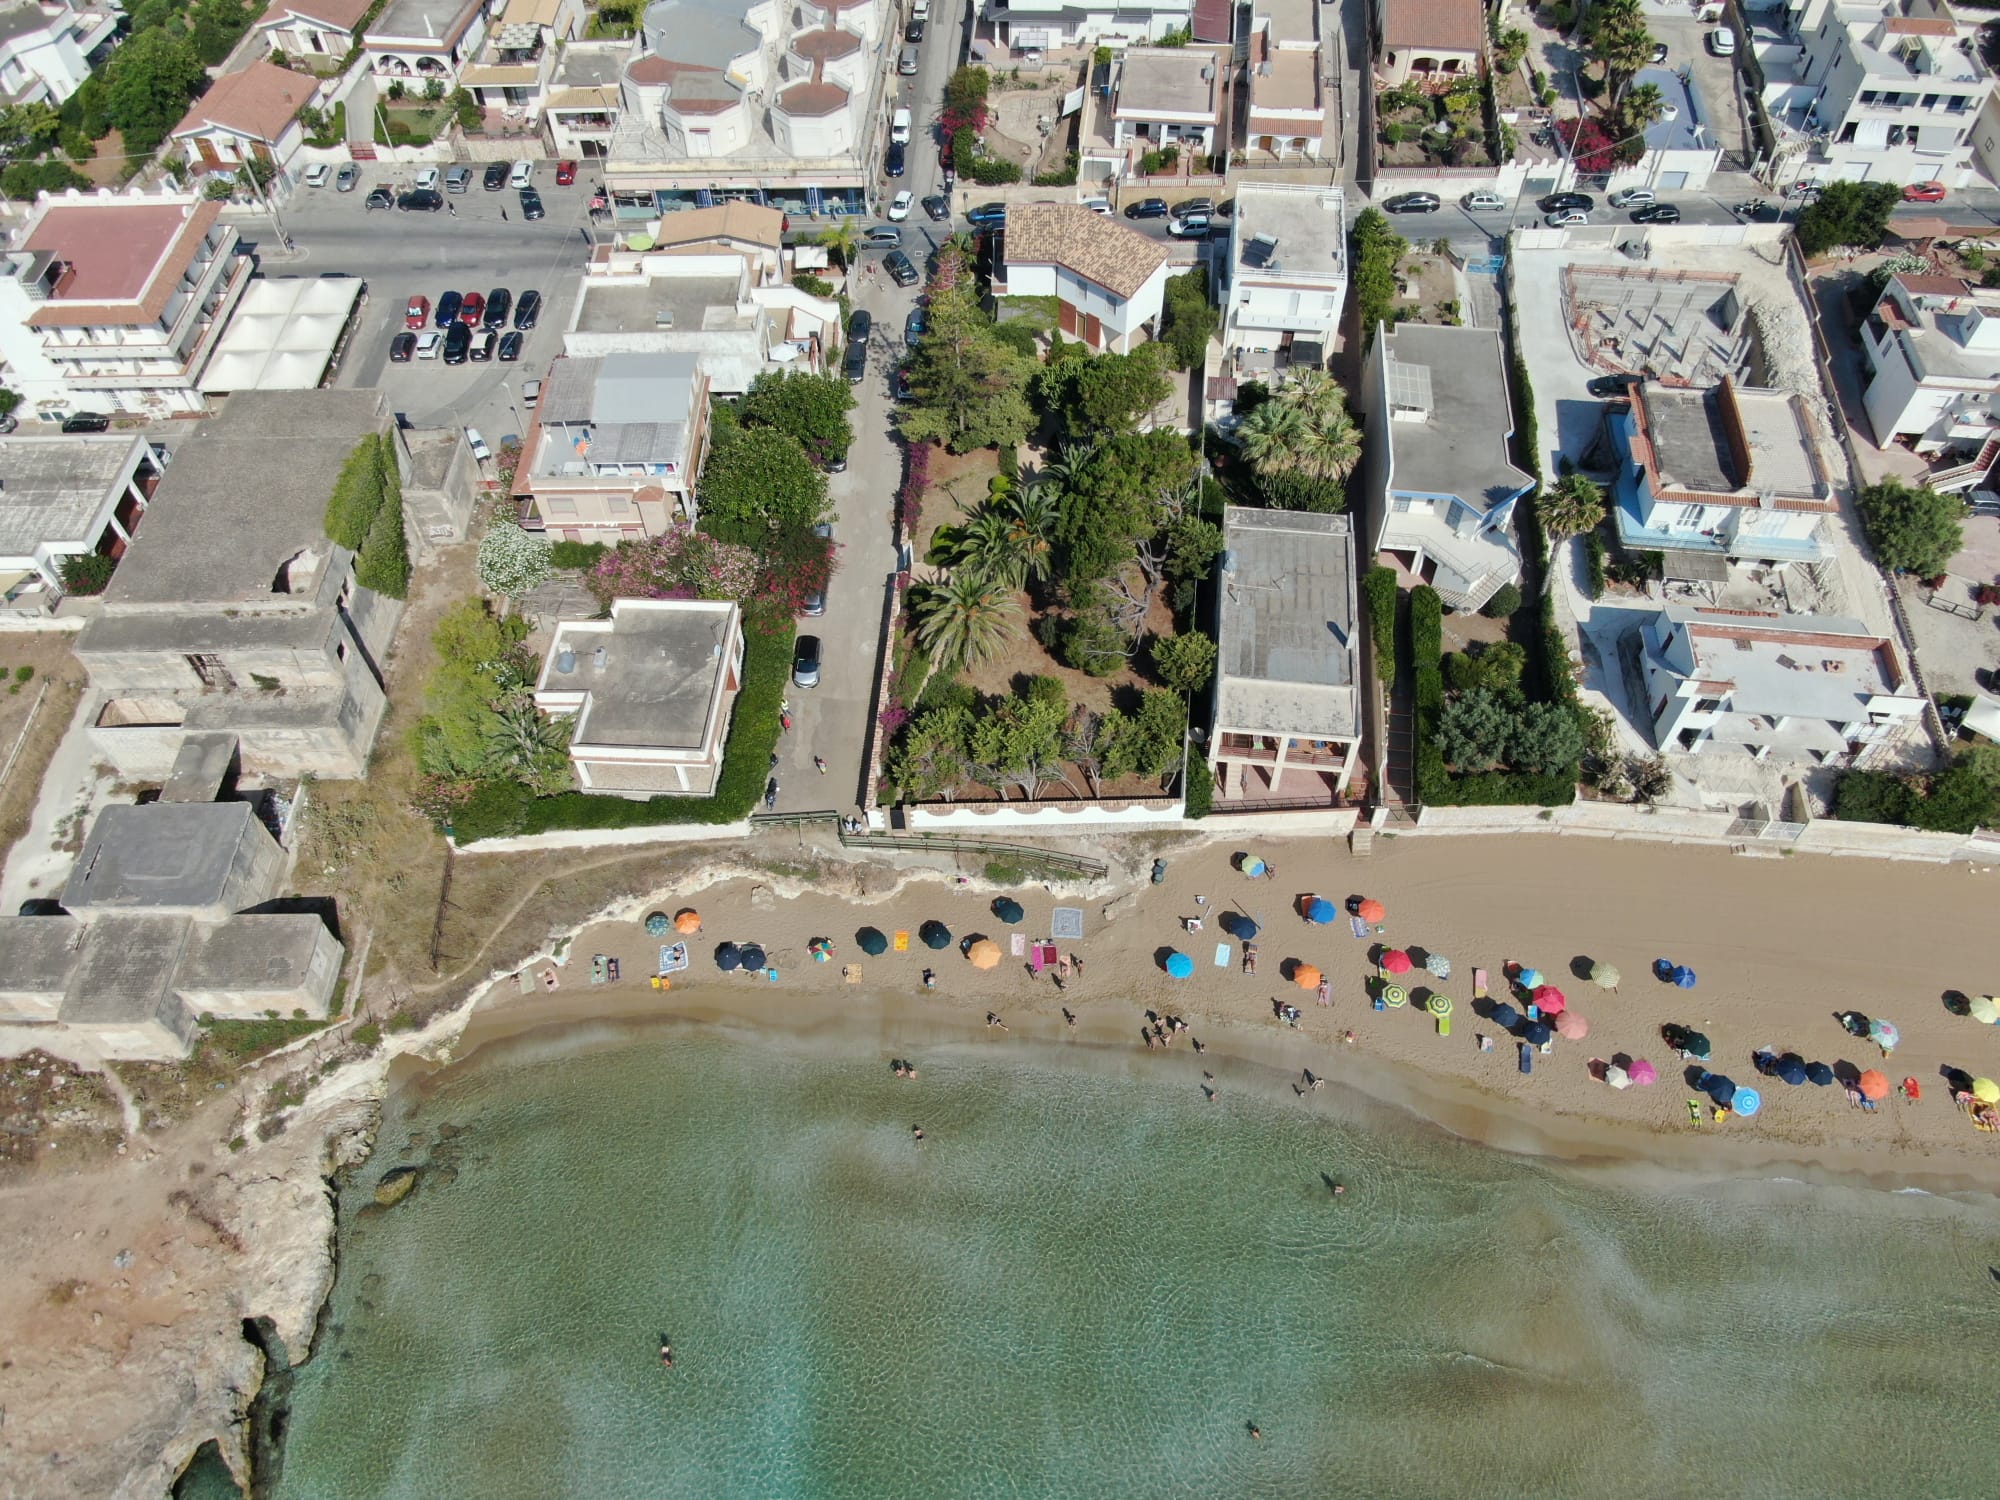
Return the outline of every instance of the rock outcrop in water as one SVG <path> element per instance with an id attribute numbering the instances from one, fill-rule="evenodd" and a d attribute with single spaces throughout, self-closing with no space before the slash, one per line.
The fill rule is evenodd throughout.
<path id="1" fill-rule="evenodd" d="M 403 1200 L 416 1185 L 420 1170 L 413 1166 L 400 1166 L 392 1169 L 379 1180 L 373 1194 L 375 1204 L 382 1207 L 392 1206 Z"/>

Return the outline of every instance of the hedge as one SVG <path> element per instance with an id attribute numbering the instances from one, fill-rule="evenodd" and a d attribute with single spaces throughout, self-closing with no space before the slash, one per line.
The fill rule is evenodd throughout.
<path id="1" fill-rule="evenodd" d="M 1441 752 L 1435 744 L 1439 714 L 1443 705 L 1442 654 L 1442 598 L 1427 584 L 1411 590 L 1410 603 L 1416 753 L 1414 770 L 1416 798 L 1421 803 L 1449 799 L 1442 795 L 1449 784 L 1449 776 Z"/>
<path id="2" fill-rule="evenodd" d="M 1590 598 L 1594 601 L 1602 597 L 1606 584 L 1606 549 L 1602 536 L 1594 530 L 1584 537 L 1587 569 L 1587 587 Z"/>
<path id="3" fill-rule="evenodd" d="M 1389 567 L 1379 565 L 1369 569 L 1362 579 L 1362 591 L 1368 612 L 1378 675 L 1385 688 L 1393 686 L 1396 674 L 1395 617 L 1397 586 L 1395 570 Z"/>
<path id="4" fill-rule="evenodd" d="M 1567 805 L 1575 801 L 1575 776 L 1543 776 L 1527 773 L 1495 771 L 1460 777 L 1444 777 L 1433 795 L 1424 795 L 1421 800 L 1432 805 L 1469 806 Z M 1432 755 L 1437 755 L 1436 747 L 1426 746 Z"/>
<path id="5" fill-rule="evenodd" d="M 486 839 L 573 829 L 613 829 L 685 824 L 730 824 L 748 817 L 761 800 L 780 726 L 779 714 L 790 676 L 795 625 L 790 618 L 761 612 L 746 617 L 742 684 L 733 711 L 716 792 L 709 798 L 663 796 L 644 801 L 574 791 L 537 799 L 516 782 L 487 783 L 452 816 L 451 831 L 461 846 Z"/>
<path id="6" fill-rule="evenodd" d="M 1213 772 L 1204 759 L 1191 755 L 1184 795 L 1184 817 L 1190 820 L 1204 818 L 1211 813 L 1214 788 Z"/>
<path id="7" fill-rule="evenodd" d="M 557 541 L 552 544 L 550 550 L 550 564 L 557 569 L 587 569 L 593 567 L 612 550 L 607 544 L 600 542 L 586 543 L 574 541 Z"/>

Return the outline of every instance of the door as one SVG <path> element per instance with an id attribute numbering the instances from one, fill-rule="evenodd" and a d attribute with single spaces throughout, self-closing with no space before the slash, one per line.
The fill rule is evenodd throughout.
<path id="1" fill-rule="evenodd" d="M 1662 191 L 1681 190 L 1687 188 L 1689 175 L 1686 171 L 1662 173 L 1658 183 L 1658 188 Z"/>

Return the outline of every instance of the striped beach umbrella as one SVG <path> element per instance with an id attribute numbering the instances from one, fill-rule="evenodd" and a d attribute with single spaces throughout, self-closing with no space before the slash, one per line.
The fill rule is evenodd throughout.
<path id="1" fill-rule="evenodd" d="M 1407 992 L 1402 986 L 1392 984 L 1384 987 L 1381 992 L 1381 997 L 1385 1005 L 1389 1008 L 1401 1008 L 1407 1004 L 1408 998 Z"/>
<path id="2" fill-rule="evenodd" d="M 1450 997 L 1441 993 L 1433 992 L 1426 997 L 1425 1006 L 1428 1012 L 1434 1016 L 1442 1017 L 1451 1015 L 1453 1008 L 1453 1003 Z"/>

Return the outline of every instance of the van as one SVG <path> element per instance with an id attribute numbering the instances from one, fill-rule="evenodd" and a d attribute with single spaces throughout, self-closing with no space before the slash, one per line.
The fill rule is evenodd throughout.
<path id="1" fill-rule="evenodd" d="M 899 108 L 893 114 L 890 141 L 897 144 L 906 144 L 911 140 L 912 124 L 912 112 L 907 108 Z"/>
<path id="2" fill-rule="evenodd" d="M 930 10 L 929 0 L 914 0 L 911 14 L 914 21 L 928 21 Z"/>
<path id="3" fill-rule="evenodd" d="M 1461 207 L 1468 212 L 1487 212 L 1504 210 L 1506 206 L 1506 200 L 1498 193 L 1482 190 L 1467 193 L 1461 200 Z"/>
<path id="4" fill-rule="evenodd" d="M 919 66 L 919 48 L 914 45 L 905 45 L 901 52 L 897 72 L 902 76 L 916 76 Z"/>

